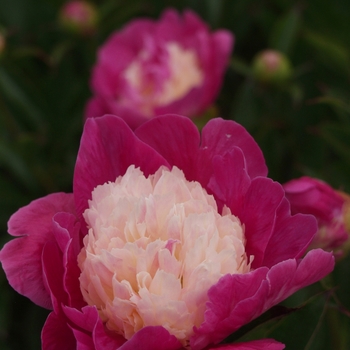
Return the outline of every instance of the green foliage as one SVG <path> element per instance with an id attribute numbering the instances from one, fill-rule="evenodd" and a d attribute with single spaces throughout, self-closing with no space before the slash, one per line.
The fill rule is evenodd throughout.
<path id="1" fill-rule="evenodd" d="M 269 169 L 269 176 L 281 182 L 304 175 L 321 178 L 336 188 L 350 192 L 350 23 L 348 19 L 350 4 L 349 0 L 301 0 L 297 2 L 290 0 L 127 0 L 91 0 L 100 12 L 96 33 L 88 37 L 66 32 L 58 23 L 58 15 L 64 0 L 0 0 L 0 32 L 7 42 L 0 58 L 0 246 L 11 238 L 7 235 L 6 222 L 12 213 L 35 198 L 57 191 L 71 192 L 74 163 L 83 126 L 82 117 L 85 103 L 90 95 L 88 82 L 97 49 L 111 32 L 120 28 L 133 18 L 144 16 L 156 18 L 167 7 L 174 7 L 180 10 L 190 7 L 214 28 L 225 28 L 235 33 L 235 49 L 214 111 L 224 118 L 236 120 L 249 130 L 263 149 Z M 264 337 L 272 337 L 287 344 L 287 349 L 350 349 L 349 326 L 350 259 L 340 261 L 330 279 L 331 292 L 325 293 L 320 285 L 299 292 L 288 301 L 288 307 L 298 308 L 256 325 L 245 333 L 240 340 Z M 0 349 L 40 349 L 40 330 L 47 314 L 11 290 L 2 271 L 0 275 Z M 252 60 L 257 53 L 270 47 L 286 54 L 293 67 L 292 77 L 286 84 L 274 85 L 257 81 L 252 70 Z"/>

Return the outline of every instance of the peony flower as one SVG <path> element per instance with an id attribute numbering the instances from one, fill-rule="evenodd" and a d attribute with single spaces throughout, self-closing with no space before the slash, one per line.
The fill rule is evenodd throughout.
<path id="1" fill-rule="evenodd" d="M 288 199 L 291 205 L 291 210 L 292 214 L 301 213 L 314 215 L 318 223 L 318 231 L 311 244 L 310 249 L 318 247 L 328 250 L 332 250 L 336 248 L 340 248 L 349 238 L 349 233 L 346 227 L 345 218 L 345 206 L 346 201 L 344 197 L 325 182 L 317 179 L 305 176 L 298 179 L 292 180 L 283 185 Z"/>
<path id="2" fill-rule="evenodd" d="M 86 122 L 76 163 L 72 194 L 55 193 L 39 199 L 20 209 L 9 219 L 8 232 L 17 238 L 6 244 L 0 253 L 3 268 L 12 287 L 39 305 L 52 310 L 42 330 L 42 349 L 144 349 L 148 350 L 283 349 L 284 345 L 268 338 L 251 342 L 219 345 L 225 338 L 298 290 L 321 279 L 333 269 L 334 259 L 331 253 L 318 249 L 305 252 L 317 229 L 316 219 L 309 215 L 292 215 L 281 185 L 266 177 L 267 170 L 261 150 L 244 128 L 235 122 L 213 119 L 203 129 L 201 136 L 190 119 L 173 114 L 152 118 L 133 132 L 121 118 L 109 115 L 99 118 L 91 118 Z"/>
<path id="3" fill-rule="evenodd" d="M 211 33 L 205 23 L 192 11 L 185 11 L 182 18 L 175 10 L 170 9 L 165 11 L 159 21 L 155 21 L 148 19 L 139 19 L 130 23 L 121 30 L 112 34 L 99 50 L 97 61 L 92 73 L 91 86 L 94 96 L 87 104 L 85 118 L 98 117 L 106 113 L 110 113 L 122 116 L 131 128 L 135 128 L 147 120 L 157 115 L 169 113 L 177 113 L 192 117 L 196 116 L 205 111 L 213 102 L 219 91 L 232 47 L 233 43 L 233 35 L 224 29 Z"/>

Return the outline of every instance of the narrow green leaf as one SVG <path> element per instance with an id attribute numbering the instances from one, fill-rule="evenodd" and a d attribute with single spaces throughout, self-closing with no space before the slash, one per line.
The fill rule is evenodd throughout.
<path id="1" fill-rule="evenodd" d="M 320 135 L 330 146 L 337 155 L 343 159 L 346 163 L 350 164 L 350 127 L 345 126 L 341 124 L 336 124 L 327 122 L 329 123 L 324 123 L 319 127 L 319 131 Z"/>
<path id="2" fill-rule="evenodd" d="M 292 47 L 296 38 L 300 25 L 300 13 L 298 9 L 293 9 L 284 16 L 279 20 L 278 20 L 273 29 L 270 35 L 269 42 L 270 47 L 281 52 L 286 54 L 290 53 Z"/>
<path id="3" fill-rule="evenodd" d="M 344 45 L 343 45 L 333 38 L 322 35 L 309 30 L 304 33 L 304 37 L 307 42 L 317 51 L 319 56 L 328 66 L 332 67 L 339 72 L 344 71 L 348 74 L 350 74 L 350 64 L 349 66 L 350 58 L 350 50 Z"/>
<path id="4" fill-rule="evenodd" d="M 210 23 L 213 27 L 217 27 L 220 19 L 220 16 L 222 12 L 223 5 L 223 1 L 221 0 L 206 0 L 207 11 L 207 15 Z"/>
<path id="5" fill-rule="evenodd" d="M 17 179 L 23 185 L 27 188 L 31 190 L 35 188 L 35 180 L 24 161 L 19 155 L 14 152 L 5 144 L 0 142 L 0 164 L 9 170 Z"/>
<path id="6" fill-rule="evenodd" d="M 37 130 L 43 130 L 44 126 L 44 117 L 42 113 L 37 106 L 33 103 L 25 92 L 16 82 L 5 70 L 0 67 L 0 92 L 10 101 L 23 111 L 29 122 L 34 125 Z"/>
<path id="7" fill-rule="evenodd" d="M 255 125 L 258 119 L 258 109 L 254 92 L 254 86 L 253 82 L 248 78 L 244 84 L 237 93 L 236 97 L 233 102 L 233 107 L 231 113 L 230 118 L 240 123 L 249 129 Z"/>

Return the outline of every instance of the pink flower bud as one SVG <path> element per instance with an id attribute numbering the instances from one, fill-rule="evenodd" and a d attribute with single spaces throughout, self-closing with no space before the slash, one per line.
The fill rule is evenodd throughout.
<path id="1" fill-rule="evenodd" d="M 254 74 L 257 79 L 262 82 L 276 84 L 282 83 L 286 81 L 291 77 L 292 71 L 291 65 L 289 59 L 283 54 L 277 51 L 273 50 L 266 50 L 259 53 L 254 59 L 253 64 L 253 68 Z"/>
<path id="2" fill-rule="evenodd" d="M 320 247 L 324 249 L 331 250 L 339 248 L 348 240 L 349 234 L 349 221 L 346 225 L 346 220 L 349 220 L 349 212 L 344 209 L 349 208 L 349 201 L 347 205 L 345 199 L 336 191 L 326 183 L 320 180 L 304 176 L 298 179 L 292 180 L 283 185 L 286 192 L 286 196 L 291 205 L 291 210 L 293 214 L 300 213 L 314 215 L 318 222 L 318 231 L 311 243 L 310 248 Z"/>
<path id="3" fill-rule="evenodd" d="M 97 18 L 97 13 L 95 7 L 91 4 L 85 1 L 81 0 L 73 0 L 65 4 L 61 10 L 60 15 L 60 19 L 63 26 L 68 30 L 76 33 L 85 34 L 91 34 L 95 29 Z"/>

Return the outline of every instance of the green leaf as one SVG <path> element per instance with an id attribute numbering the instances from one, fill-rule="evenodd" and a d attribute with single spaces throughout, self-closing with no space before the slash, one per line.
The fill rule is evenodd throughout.
<path id="1" fill-rule="evenodd" d="M 341 124 L 337 124 L 329 122 L 324 122 L 326 123 L 322 123 L 318 129 L 321 137 L 325 140 L 337 155 L 342 158 L 345 163 L 350 164 L 350 126 L 346 126 Z"/>
<path id="2" fill-rule="evenodd" d="M 276 23 L 270 35 L 269 42 L 270 47 L 276 50 L 286 54 L 290 53 L 292 47 L 295 41 L 298 32 L 300 27 L 300 11 L 295 8 L 288 13 L 280 19 Z"/>
<path id="3" fill-rule="evenodd" d="M 258 119 L 258 110 L 256 100 L 254 93 L 254 86 L 253 82 L 248 78 L 244 84 L 237 93 L 234 101 L 233 106 L 230 117 L 234 120 L 248 128 L 254 127 Z"/>
<path id="4" fill-rule="evenodd" d="M 350 51 L 348 47 L 339 42 L 334 38 L 319 34 L 308 29 L 304 34 L 304 39 L 315 49 L 319 56 L 319 57 L 327 66 L 332 68 L 338 72 L 344 71 L 346 74 L 350 74 Z"/>
<path id="5" fill-rule="evenodd" d="M 42 113 L 39 109 L 30 99 L 26 93 L 6 71 L 0 67 L 0 90 L 6 98 L 14 104 L 14 105 L 22 110 L 30 123 L 30 124 L 34 125 L 36 129 L 42 131 L 44 128 L 44 117 Z"/>
<path id="6" fill-rule="evenodd" d="M 207 16 L 212 27 L 217 27 L 219 22 L 223 7 L 223 0 L 205 0 L 207 8 Z"/>
<path id="7" fill-rule="evenodd" d="M 29 169 L 23 160 L 18 154 L 14 152 L 4 143 L 0 141 L 0 165 L 8 169 L 17 179 L 22 185 L 28 189 L 32 190 L 36 188 L 36 182 Z"/>

